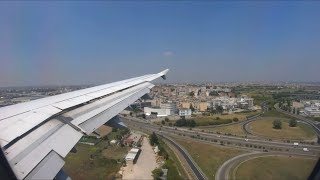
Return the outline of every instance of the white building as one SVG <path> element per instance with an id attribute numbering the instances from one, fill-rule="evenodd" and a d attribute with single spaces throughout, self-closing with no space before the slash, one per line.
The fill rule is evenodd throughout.
<path id="1" fill-rule="evenodd" d="M 307 116 L 320 117 L 320 109 L 317 107 L 306 107 L 304 110 L 304 112 Z"/>
<path id="2" fill-rule="evenodd" d="M 144 110 L 144 114 L 147 116 L 164 117 L 174 115 L 174 113 L 169 109 L 155 108 L 145 107 Z"/>
<path id="3" fill-rule="evenodd" d="M 167 101 L 169 102 L 162 103 L 160 104 L 160 108 L 162 109 L 166 109 L 170 110 L 170 115 L 174 115 L 177 111 L 177 104 L 175 102 Z"/>
<path id="4" fill-rule="evenodd" d="M 179 116 L 190 117 L 191 117 L 192 113 L 192 110 L 191 109 L 183 108 L 181 109 L 179 109 Z"/>
<path id="5" fill-rule="evenodd" d="M 160 107 L 144 107 L 144 114 L 147 116 L 163 117 L 175 115 L 177 110 L 177 106 L 175 102 L 165 102 L 160 104 Z"/>

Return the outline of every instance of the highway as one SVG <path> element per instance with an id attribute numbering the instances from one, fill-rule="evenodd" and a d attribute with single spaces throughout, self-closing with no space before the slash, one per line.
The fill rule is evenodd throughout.
<path id="1" fill-rule="evenodd" d="M 198 132 L 190 130 L 186 130 L 178 129 L 170 127 L 161 127 L 153 124 L 145 123 L 141 121 L 134 120 L 130 120 L 123 118 L 124 123 L 130 126 L 140 130 L 148 131 L 149 133 L 156 132 L 172 136 L 177 136 L 180 138 L 191 139 L 195 140 L 209 143 L 217 145 L 231 146 L 236 148 L 247 149 L 255 151 L 266 151 L 270 152 L 271 151 L 293 153 L 304 153 L 308 155 L 312 155 L 319 156 L 320 154 L 320 145 L 299 144 L 298 146 L 293 146 L 293 143 L 274 142 L 274 141 L 255 139 L 248 139 L 248 142 L 243 138 L 238 137 L 213 134 L 202 132 Z M 305 147 L 309 149 L 309 152 L 305 152 L 301 149 Z"/>
<path id="2" fill-rule="evenodd" d="M 228 179 L 229 174 L 231 169 L 236 165 L 246 160 L 262 156 L 274 156 L 278 155 L 289 156 L 301 156 L 311 158 L 318 158 L 320 155 L 320 146 L 318 145 L 299 144 L 298 146 L 294 146 L 293 143 L 286 143 L 270 141 L 262 139 L 250 139 L 246 140 L 243 138 L 231 136 L 227 136 L 202 132 L 171 127 L 163 127 L 143 121 L 138 119 L 132 118 L 122 118 L 123 122 L 131 128 L 148 133 L 154 132 L 174 145 L 186 160 L 192 171 L 195 176 L 200 180 L 207 179 L 205 175 L 194 161 L 187 151 L 172 139 L 169 137 L 173 137 L 181 139 L 192 140 L 214 145 L 217 146 L 229 146 L 235 148 L 243 149 L 252 152 L 241 155 L 235 157 L 225 162 L 218 170 L 216 176 L 216 180 L 224 179 Z M 309 151 L 304 151 L 301 149 L 307 147 Z"/>
<path id="3" fill-rule="evenodd" d="M 188 164 L 193 172 L 195 176 L 198 180 L 203 180 L 208 179 L 202 171 L 200 167 L 196 164 L 192 158 L 186 150 L 173 140 L 170 138 L 162 134 L 157 134 L 160 136 L 165 139 L 177 148 L 177 149 L 182 155 L 186 160 Z"/>

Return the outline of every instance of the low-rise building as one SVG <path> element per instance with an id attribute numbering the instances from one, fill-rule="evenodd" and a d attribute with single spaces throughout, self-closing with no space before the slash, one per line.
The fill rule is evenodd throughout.
<path id="1" fill-rule="evenodd" d="M 141 152 L 141 149 L 136 148 L 132 148 L 128 153 L 125 158 L 128 169 L 132 171 L 133 167 L 133 166 L 136 162 Z"/>
<path id="2" fill-rule="evenodd" d="M 317 107 L 307 107 L 304 109 L 304 113 L 308 116 L 316 117 L 320 117 L 320 109 Z"/>
<path id="3" fill-rule="evenodd" d="M 165 102 L 160 104 L 160 107 L 145 107 L 144 109 L 144 113 L 146 116 L 163 117 L 175 115 L 177 110 L 177 106 L 175 102 Z"/>
<path id="4" fill-rule="evenodd" d="M 179 110 L 179 116 L 183 117 L 181 116 L 183 116 L 187 118 L 191 117 L 192 113 L 192 110 L 188 108 L 182 108 L 180 109 Z"/>
<path id="5" fill-rule="evenodd" d="M 140 145 L 142 141 L 142 137 L 143 138 L 141 134 L 133 133 L 131 133 L 129 137 L 124 141 L 124 144 L 128 146 L 131 145 L 132 147 L 136 147 Z"/>

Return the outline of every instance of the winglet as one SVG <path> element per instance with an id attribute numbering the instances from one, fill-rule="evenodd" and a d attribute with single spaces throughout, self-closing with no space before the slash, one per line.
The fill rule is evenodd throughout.
<path id="1" fill-rule="evenodd" d="M 170 69 L 165 69 L 167 70 L 162 71 L 159 73 L 157 74 L 161 75 L 161 77 L 165 80 L 166 80 L 166 76 L 165 76 L 169 70 Z"/>

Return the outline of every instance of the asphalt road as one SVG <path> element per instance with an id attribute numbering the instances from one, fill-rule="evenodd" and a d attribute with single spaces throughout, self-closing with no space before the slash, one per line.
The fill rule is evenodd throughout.
<path id="1" fill-rule="evenodd" d="M 242 154 L 238 156 L 232 158 L 228 160 L 221 165 L 216 174 L 216 175 L 215 179 L 218 180 L 235 179 L 233 177 L 229 177 L 232 169 L 233 169 L 239 165 L 243 162 L 248 160 L 260 157 L 273 156 L 287 156 L 288 158 L 288 154 L 278 153 L 270 153 L 256 152 L 252 152 L 250 153 Z M 289 156 L 292 156 L 314 158 L 316 157 L 311 157 L 303 155 L 295 154 L 293 154 Z"/>
<path id="2" fill-rule="evenodd" d="M 316 158 L 320 156 L 320 145 L 303 145 L 295 146 L 291 143 L 287 143 L 275 142 L 257 139 L 251 139 L 247 141 L 242 138 L 229 136 L 225 136 L 200 132 L 196 132 L 191 130 L 179 129 L 168 127 L 161 127 L 153 124 L 147 123 L 141 120 L 124 118 L 123 120 L 129 127 L 149 133 L 154 132 L 161 136 L 174 145 L 179 151 L 183 156 L 193 172 L 196 177 L 200 180 L 207 179 L 204 174 L 185 149 L 168 137 L 168 135 L 178 137 L 176 138 L 190 139 L 204 143 L 218 145 L 222 142 L 224 146 L 231 146 L 235 148 L 239 148 L 253 151 L 253 152 L 237 156 L 225 162 L 218 170 L 216 176 L 216 180 L 229 179 L 230 170 L 238 164 L 246 160 L 257 157 L 264 156 L 274 156 L 278 155 L 295 156 L 300 156 Z M 306 152 L 302 150 L 303 147 L 306 147 L 310 150 Z"/>
<path id="3" fill-rule="evenodd" d="M 190 167 L 193 172 L 195 176 L 198 180 L 203 180 L 208 179 L 202 171 L 200 167 L 196 164 L 192 158 L 184 148 L 180 146 L 180 145 L 170 138 L 162 134 L 157 134 L 168 141 L 174 146 L 177 148 L 177 149 L 182 155 L 186 160 L 186 161 Z"/>
<path id="4" fill-rule="evenodd" d="M 162 127 L 155 125 L 134 120 L 134 121 L 124 119 L 125 124 L 135 127 L 138 129 L 143 130 L 150 132 L 156 132 L 167 135 L 174 136 L 179 136 L 179 138 L 191 139 L 195 140 L 209 143 L 217 145 L 221 144 L 225 146 L 229 146 L 239 148 L 243 148 L 255 151 L 266 151 L 270 152 L 271 151 L 291 153 L 300 153 L 308 155 L 320 156 L 320 145 L 315 145 L 299 144 L 299 146 L 293 146 L 293 143 L 286 143 L 270 141 L 266 140 L 254 139 L 248 139 L 248 142 L 243 138 L 231 136 L 227 136 L 215 134 L 211 134 L 202 132 L 197 132 L 190 130 L 185 130 L 177 129 L 169 127 Z M 310 150 L 307 152 L 301 150 L 306 147 Z"/>
<path id="5" fill-rule="evenodd" d="M 299 115 L 293 114 L 283 110 L 278 107 L 278 104 L 274 104 L 276 105 L 274 106 L 277 111 L 285 114 L 300 120 L 305 122 L 312 126 L 315 130 L 317 134 L 319 140 L 320 134 L 320 123 L 314 122 L 316 121 L 311 120 Z"/>

